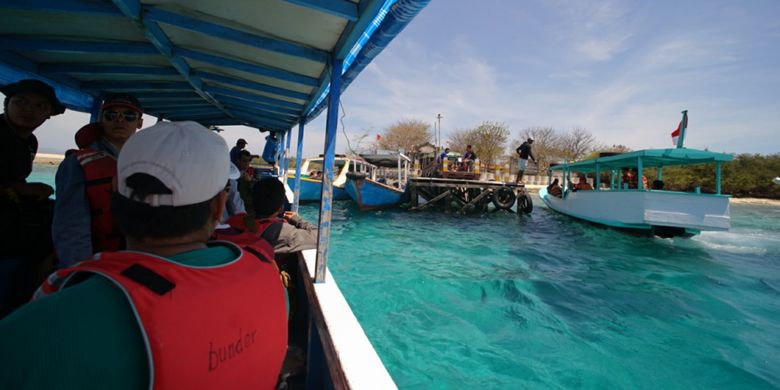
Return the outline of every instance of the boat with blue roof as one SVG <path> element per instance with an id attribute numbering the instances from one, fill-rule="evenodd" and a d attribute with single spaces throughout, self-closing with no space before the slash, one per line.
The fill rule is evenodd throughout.
<path id="1" fill-rule="evenodd" d="M 731 154 L 682 147 L 685 125 L 683 125 L 677 148 L 661 149 L 648 149 L 599 157 L 592 159 L 555 165 L 549 168 L 549 187 L 540 189 L 539 196 L 550 209 L 575 218 L 602 225 L 638 232 L 644 232 L 663 237 L 690 236 L 698 234 L 702 231 L 724 231 L 730 229 L 729 195 L 721 193 L 721 165 L 734 159 Z M 687 192 L 664 189 L 663 168 L 671 166 L 683 166 L 697 164 L 711 164 L 715 166 L 715 193 L 702 193 L 700 187 L 695 187 L 693 192 Z M 576 174 L 582 179 L 592 177 L 594 182 L 590 190 L 578 189 L 571 179 Z M 644 179 L 649 168 L 655 171 L 656 177 L 650 185 Z M 559 188 L 552 183 L 554 175 L 563 178 L 563 185 Z M 687 112 L 683 111 L 682 125 L 687 123 Z"/>

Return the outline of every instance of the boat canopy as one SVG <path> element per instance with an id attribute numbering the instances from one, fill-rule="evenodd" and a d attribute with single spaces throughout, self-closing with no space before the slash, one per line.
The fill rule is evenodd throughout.
<path id="1" fill-rule="evenodd" d="M 392 152 L 394 153 L 378 154 L 361 154 L 360 156 L 368 162 L 372 164 L 380 167 L 384 167 L 395 168 L 399 164 L 399 160 L 410 162 L 412 160 L 403 154 L 398 152 Z"/>
<path id="2" fill-rule="evenodd" d="M 21 0 L 0 2 L 0 86 L 28 77 L 41 79 L 55 86 L 58 96 L 69 109 L 96 114 L 105 93 L 128 92 L 137 96 L 148 114 L 169 120 L 194 120 L 206 126 L 245 125 L 263 130 L 287 131 L 295 125 L 309 122 L 327 106 L 332 64 L 342 63 L 341 92 L 427 4 L 430 0 L 261 0 L 221 2 L 210 0 Z"/>
<path id="3" fill-rule="evenodd" d="M 600 170 L 619 169 L 626 167 L 636 167 L 641 158 L 641 164 L 645 167 L 656 167 L 725 162 L 733 160 L 733 155 L 725 153 L 720 153 L 694 149 L 684 148 L 671 148 L 669 149 L 648 149 L 614 155 L 552 166 L 549 169 L 553 171 L 558 170 L 562 171 L 567 170 L 590 171 Z"/>

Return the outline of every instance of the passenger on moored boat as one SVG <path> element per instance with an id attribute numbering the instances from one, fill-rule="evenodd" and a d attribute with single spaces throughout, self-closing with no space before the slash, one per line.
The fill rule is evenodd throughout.
<path id="1" fill-rule="evenodd" d="M 562 198 L 562 189 L 559 184 L 559 179 L 555 178 L 553 181 L 549 186 L 548 184 L 547 190 L 549 194 L 557 197 Z"/>

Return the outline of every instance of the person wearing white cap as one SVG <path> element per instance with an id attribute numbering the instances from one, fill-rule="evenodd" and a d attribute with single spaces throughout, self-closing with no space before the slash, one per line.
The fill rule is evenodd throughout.
<path id="1" fill-rule="evenodd" d="M 161 122 L 136 134 L 126 143 L 118 161 L 118 190 L 111 202 L 118 226 L 127 237 L 128 251 L 98 253 L 91 259 L 52 274 L 36 293 L 34 300 L 0 322 L 0 351 L 0 388 L 52 388 L 265 389 L 275 387 L 287 347 L 287 326 L 285 300 L 270 245 L 261 240 L 248 249 L 225 242 L 207 242 L 223 215 L 230 164 L 227 146 L 220 136 L 193 122 Z"/>

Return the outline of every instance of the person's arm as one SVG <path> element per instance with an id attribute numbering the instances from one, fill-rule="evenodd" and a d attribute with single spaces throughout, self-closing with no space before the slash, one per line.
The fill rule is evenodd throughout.
<path id="1" fill-rule="evenodd" d="M 298 215 L 291 212 L 287 212 L 289 213 L 285 213 L 285 217 L 288 223 L 294 226 L 299 229 L 310 230 L 316 230 L 317 226 L 307 221 Z"/>
<path id="2" fill-rule="evenodd" d="M 291 224 L 285 223 L 283 225 L 274 249 L 277 254 L 284 253 L 293 253 L 308 249 L 313 249 L 317 247 L 317 241 L 318 231 L 316 228 L 310 229 L 305 229 L 297 228 Z"/>
<path id="3" fill-rule="evenodd" d="M 60 165 L 55 176 L 56 196 L 52 229 L 52 238 L 59 260 L 59 268 L 69 267 L 77 262 L 92 257 L 92 248 L 91 235 L 90 212 L 85 190 L 85 179 L 82 167 L 74 156 L 68 156 Z"/>
<path id="4" fill-rule="evenodd" d="M 226 212 L 229 214 L 226 216 L 241 214 L 246 212 L 245 205 L 240 195 L 238 188 L 238 180 L 229 180 L 230 188 L 228 194 L 228 198 L 226 204 Z"/>

